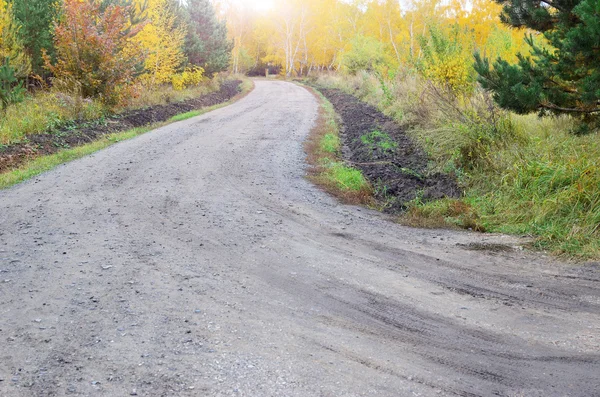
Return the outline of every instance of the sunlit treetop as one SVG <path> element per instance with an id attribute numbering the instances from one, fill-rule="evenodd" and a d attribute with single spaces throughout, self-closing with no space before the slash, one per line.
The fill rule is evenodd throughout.
<path id="1" fill-rule="evenodd" d="M 265 12 L 273 8 L 274 4 L 274 0 L 232 0 L 233 5 L 241 5 L 261 12 Z"/>

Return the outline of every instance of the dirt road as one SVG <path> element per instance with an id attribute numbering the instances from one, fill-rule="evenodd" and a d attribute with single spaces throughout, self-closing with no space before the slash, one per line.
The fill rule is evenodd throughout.
<path id="1" fill-rule="evenodd" d="M 473 249 L 483 244 L 514 244 L 510 238 L 456 232 L 415 230 L 395 225 L 376 212 L 339 204 L 306 181 L 302 144 L 316 117 L 318 103 L 305 89 L 288 83 L 257 81 L 255 90 L 244 99 L 228 107 L 160 129 L 59 168 L 36 179 L 0 193 L 0 396 L 303 396 L 342 397 L 361 396 L 600 396 L 600 265 L 561 265 L 517 250 L 490 252 Z"/>

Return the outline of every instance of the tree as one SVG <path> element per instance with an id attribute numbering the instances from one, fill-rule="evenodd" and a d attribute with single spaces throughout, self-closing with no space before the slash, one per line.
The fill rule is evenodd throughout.
<path id="1" fill-rule="evenodd" d="M 367 37 L 362 35 L 358 35 L 351 40 L 352 49 L 343 55 L 342 64 L 345 69 L 352 74 L 356 74 L 357 72 L 362 70 L 371 71 L 379 71 L 380 67 L 387 63 L 385 52 L 385 45 L 381 42 L 371 37 Z"/>
<path id="2" fill-rule="evenodd" d="M 9 63 L 9 59 L 7 56 L 4 63 L 0 68 L 0 99 L 3 110 L 10 104 L 21 102 L 24 100 L 24 95 L 26 90 L 23 86 L 23 81 L 19 82 L 15 76 L 15 70 Z"/>
<path id="3" fill-rule="evenodd" d="M 187 28 L 185 40 L 184 51 L 190 65 L 202 67 L 207 75 L 211 76 L 228 68 L 231 60 L 231 52 L 233 48 L 233 42 L 228 39 L 227 34 L 227 27 L 225 21 L 219 21 L 216 16 L 213 6 L 209 0 L 189 0 L 186 5 L 182 8 L 182 18 Z"/>
<path id="4" fill-rule="evenodd" d="M 46 71 L 44 67 L 44 61 L 41 53 L 45 51 L 49 56 L 54 57 L 54 50 L 52 38 L 52 22 L 55 18 L 57 13 L 58 7 L 55 6 L 56 0 L 14 0 L 13 5 L 13 11 L 15 20 L 20 26 L 18 36 L 23 45 L 25 52 L 31 61 L 32 72 L 39 75 L 43 75 Z"/>
<path id="5" fill-rule="evenodd" d="M 539 32 L 545 37 L 545 42 L 531 35 L 525 39 L 531 48 L 531 56 L 518 55 L 518 61 L 515 65 L 499 58 L 491 66 L 489 60 L 476 54 L 475 68 L 479 74 L 479 80 L 483 87 L 492 91 L 495 99 L 500 106 L 522 114 L 537 111 L 541 113 L 568 114 L 579 116 L 587 123 L 597 121 L 600 114 L 600 0 L 560 0 L 548 1 L 520 0 L 496 0 L 504 6 L 501 18 L 503 22 L 517 28 L 525 27 Z"/>
<path id="6" fill-rule="evenodd" d="M 100 97 L 107 105 L 117 105 L 123 98 L 123 92 L 132 81 L 137 63 L 142 59 L 140 52 L 126 52 L 125 48 L 133 37 L 140 31 L 144 24 L 131 25 L 133 11 L 130 7 L 111 3 L 107 5 L 100 0 L 64 0 L 61 17 L 54 24 L 54 43 L 56 50 L 57 61 L 53 64 L 48 54 L 44 54 L 45 66 L 54 74 L 56 82 L 60 82 L 72 89 L 80 92 L 83 97 Z"/>
<path id="7" fill-rule="evenodd" d="M 14 17 L 12 5 L 5 0 L 0 0 L 0 62 L 4 63 L 7 57 L 9 59 L 10 67 L 13 71 L 14 77 L 19 78 L 27 77 L 31 70 L 30 61 L 29 57 L 25 54 L 19 33 L 21 27 Z"/>
<path id="8" fill-rule="evenodd" d="M 179 26 L 175 5 L 168 0 L 136 0 L 137 9 L 145 15 L 148 21 L 143 28 L 131 41 L 134 52 L 139 46 L 145 53 L 144 67 L 145 73 L 142 78 L 148 83 L 155 85 L 170 82 L 172 77 L 177 71 L 185 60 L 183 52 L 185 29 Z"/>

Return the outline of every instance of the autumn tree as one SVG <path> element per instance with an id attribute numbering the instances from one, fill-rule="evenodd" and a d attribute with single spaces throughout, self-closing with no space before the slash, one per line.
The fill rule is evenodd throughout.
<path id="1" fill-rule="evenodd" d="M 305 48 L 304 44 L 308 33 L 311 29 L 309 20 L 310 10 L 308 2 L 297 0 L 283 0 L 277 4 L 274 19 L 274 25 L 276 33 L 273 37 L 277 42 L 276 46 L 279 53 L 273 54 L 272 60 L 278 60 L 283 64 L 286 76 L 291 76 L 294 72 L 296 67 L 296 63 Z"/>
<path id="2" fill-rule="evenodd" d="M 188 0 L 182 10 L 182 17 L 186 25 L 184 52 L 190 65 L 202 67 L 207 75 L 211 76 L 228 68 L 231 60 L 231 52 L 233 48 L 233 42 L 228 39 L 226 22 L 217 20 L 214 8 L 209 0 Z"/>
<path id="3" fill-rule="evenodd" d="M 18 32 L 18 36 L 22 43 L 26 54 L 31 61 L 32 72 L 39 75 L 43 75 L 46 71 L 42 54 L 44 50 L 50 57 L 54 57 L 54 50 L 52 36 L 52 21 L 56 18 L 59 7 L 56 6 L 56 0 L 13 0 L 13 9 L 15 21 L 20 25 Z"/>
<path id="4" fill-rule="evenodd" d="M 123 99 L 124 90 L 132 81 L 136 64 L 140 62 L 140 52 L 124 51 L 129 42 L 144 25 L 131 25 L 133 11 L 130 7 L 114 4 L 107 5 L 98 0 L 65 0 L 60 18 L 54 22 L 54 45 L 56 49 L 56 60 L 54 64 L 48 54 L 44 54 L 45 65 L 55 76 L 55 81 L 80 92 L 83 97 L 100 97 L 107 105 L 115 105 Z"/>
<path id="5" fill-rule="evenodd" d="M 168 0 L 135 0 L 136 10 L 144 15 L 147 22 L 139 33 L 132 38 L 126 52 L 135 52 L 140 48 L 144 51 L 145 59 L 143 65 L 144 73 L 141 78 L 146 83 L 153 85 L 168 83 L 183 63 L 185 59 L 183 48 L 185 32 L 184 28 L 180 26 L 176 12 L 176 4 Z"/>
<path id="6" fill-rule="evenodd" d="M 558 0 L 550 2 L 542 2 L 530 0 L 497 0 L 503 6 L 502 21 L 516 28 L 527 28 L 541 33 L 547 43 L 538 43 L 532 35 L 527 38 L 527 42 L 531 48 L 531 56 L 519 55 L 517 64 L 512 64 L 504 59 L 497 59 L 492 65 L 488 59 L 476 55 L 476 66 L 480 82 L 484 87 L 493 91 L 495 100 L 504 108 L 523 113 L 537 112 L 560 114 L 565 113 L 578 116 L 589 122 L 597 121 L 600 114 L 600 0 Z"/>

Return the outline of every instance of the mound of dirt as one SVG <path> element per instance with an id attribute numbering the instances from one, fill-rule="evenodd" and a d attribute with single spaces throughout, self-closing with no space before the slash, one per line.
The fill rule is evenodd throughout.
<path id="1" fill-rule="evenodd" d="M 341 119 L 341 135 L 343 159 L 361 171 L 375 187 L 376 197 L 388 203 L 386 212 L 400 212 L 406 208 L 406 203 L 420 195 L 424 200 L 440 199 L 445 197 L 460 198 L 460 190 L 453 175 L 427 172 L 428 158 L 426 153 L 407 136 L 404 130 L 391 119 L 373 107 L 348 94 L 336 89 L 319 89 L 330 102 Z"/>
<path id="2" fill-rule="evenodd" d="M 92 123 L 79 123 L 72 127 L 48 133 L 28 136 L 29 141 L 0 147 L 0 173 L 16 167 L 33 157 L 55 153 L 64 148 L 79 146 L 96 140 L 104 135 L 128 130 L 133 128 L 146 126 L 153 123 L 166 121 L 175 115 L 219 104 L 228 101 L 240 92 L 241 80 L 227 81 L 222 84 L 219 90 L 190 100 L 138 109 L 113 116 L 102 122 Z"/>

